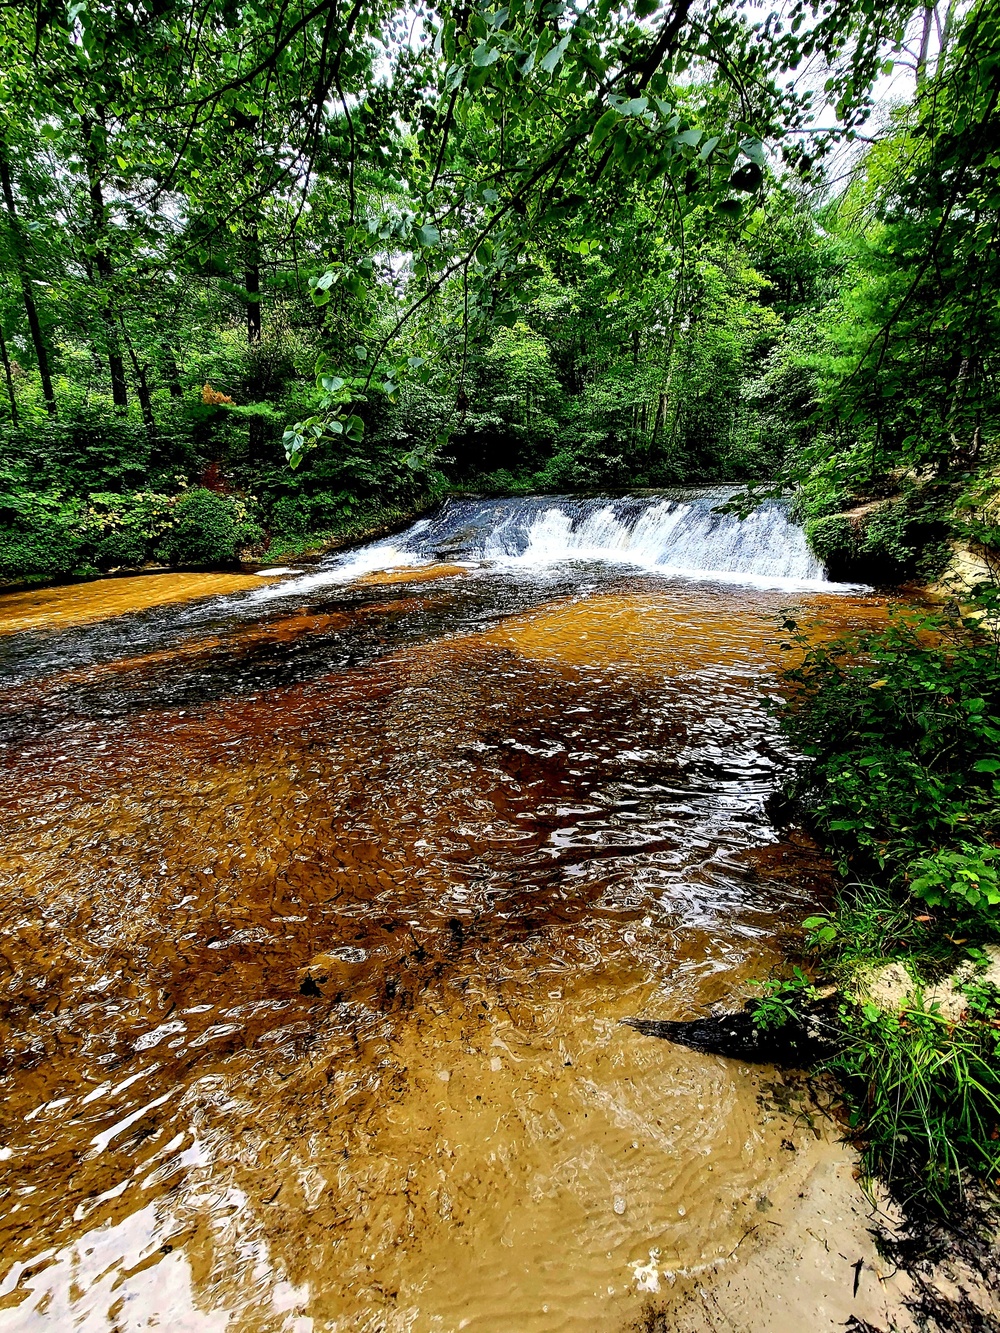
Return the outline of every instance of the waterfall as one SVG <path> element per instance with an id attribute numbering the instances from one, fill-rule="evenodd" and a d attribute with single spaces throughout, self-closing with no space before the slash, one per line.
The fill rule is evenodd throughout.
<path id="1" fill-rule="evenodd" d="M 663 576 L 765 587 L 830 590 L 848 586 L 827 583 L 823 567 L 809 549 L 802 528 L 790 520 L 787 503 L 769 499 L 744 519 L 717 510 L 736 488 L 682 488 L 644 496 L 589 498 L 550 496 L 488 500 L 463 499 L 448 501 L 430 517 L 419 520 L 403 533 L 344 555 L 328 558 L 318 571 L 294 582 L 295 590 L 348 581 L 375 570 L 440 562 L 496 566 L 543 571 L 566 566 L 569 562 L 615 564 L 650 571 Z M 285 595 L 293 586 L 285 583 L 257 594 Z"/>

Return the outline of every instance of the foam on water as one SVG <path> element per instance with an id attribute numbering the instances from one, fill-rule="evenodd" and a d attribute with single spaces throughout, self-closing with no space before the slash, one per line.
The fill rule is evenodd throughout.
<path id="1" fill-rule="evenodd" d="M 400 547 L 393 539 L 386 539 L 334 558 L 331 562 L 324 561 L 315 572 L 261 589 L 253 594 L 252 600 L 265 602 L 293 594 L 307 593 L 315 589 L 348 583 L 366 574 L 396 568 L 426 563 L 426 559 L 417 552 Z M 411 528 L 406 535 L 413 534 Z"/>

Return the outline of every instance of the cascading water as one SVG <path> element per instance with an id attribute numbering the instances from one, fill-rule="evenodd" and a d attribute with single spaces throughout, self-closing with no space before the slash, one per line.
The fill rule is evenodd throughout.
<path id="1" fill-rule="evenodd" d="M 539 497 L 490 500 L 463 499 L 447 502 L 433 517 L 421 520 L 400 535 L 328 561 L 316 572 L 294 583 L 261 591 L 263 599 L 345 581 L 382 569 L 440 561 L 522 567 L 538 571 L 579 561 L 631 566 L 669 577 L 803 590 L 837 588 L 826 580 L 822 565 L 809 550 L 803 530 L 789 518 L 787 503 L 769 500 L 744 519 L 717 510 L 734 492 L 734 488 L 701 488 L 659 493 L 651 496 L 611 498 Z"/>

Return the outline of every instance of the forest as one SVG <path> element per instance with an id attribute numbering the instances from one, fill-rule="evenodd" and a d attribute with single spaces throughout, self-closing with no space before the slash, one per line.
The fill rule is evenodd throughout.
<path id="1" fill-rule="evenodd" d="M 822 645 L 790 614 L 783 627 L 793 665 L 777 712 L 806 761 L 787 797 L 840 865 L 839 903 L 806 923 L 808 972 L 767 985 L 760 1022 L 782 1022 L 813 996 L 815 969 L 843 980 L 874 961 L 901 960 L 930 982 L 966 959 L 983 975 L 1000 934 L 1000 640 L 995 575 L 1000 549 L 1000 11 L 991 0 L 792 0 L 724 4 L 701 0 L 458 0 L 397 6 L 386 0 L 44 0 L 0 7 L 0 575 L 11 586 L 161 566 L 213 568 L 278 561 L 405 521 L 448 495 L 595 494 L 707 482 L 739 482 L 739 512 L 784 495 L 832 578 L 881 586 L 941 586 L 959 554 L 975 567 L 961 588 L 876 632 Z M 834 1061 L 867 1162 L 908 1196 L 947 1200 L 967 1177 L 994 1181 L 1000 1172 L 1000 1044 L 995 990 L 974 982 L 961 1025 L 923 1008 L 888 1022 L 870 1006 L 842 1007 L 845 1041 Z"/>
<path id="2" fill-rule="evenodd" d="M 197 10 L 163 3 L 4 10 L 0 328 L 4 379 L 0 572 L 10 580 L 163 562 L 219 561 L 352 529 L 366 516 L 404 512 L 451 487 L 499 492 L 642 486 L 723 479 L 799 489 L 815 549 L 836 564 L 933 573 L 956 503 L 968 523 L 988 522 L 977 478 L 996 425 L 992 372 L 996 329 L 995 25 L 988 7 L 837 4 L 775 11 L 681 4 L 667 15 L 555 4 L 431 11 L 288 9 L 218 3 Z M 893 42 L 916 40 L 915 66 L 871 127 L 876 83 L 891 76 Z M 889 494 L 894 501 L 852 529 L 841 514 Z"/>

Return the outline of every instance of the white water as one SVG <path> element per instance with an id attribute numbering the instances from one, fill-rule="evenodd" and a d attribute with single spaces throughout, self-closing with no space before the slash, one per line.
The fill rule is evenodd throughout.
<path id="1" fill-rule="evenodd" d="M 636 567 L 668 577 L 795 590 L 846 590 L 850 585 L 828 583 L 822 565 L 809 550 L 803 530 L 789 519 L 786 505 L 769 500 L 744 519 L 714 511 L 733 491 L 717 489 L 614 499 L 582 499 L 562 497 L 450 502 L 400 535 L 328 560 L 314 573 L 262 590 L 254 596 L 263 600 L 320 587 L 347 583 L 369 572 L 439 562 L 523 568 L 545 573 L 575 562 L 597 562 Z"/>

